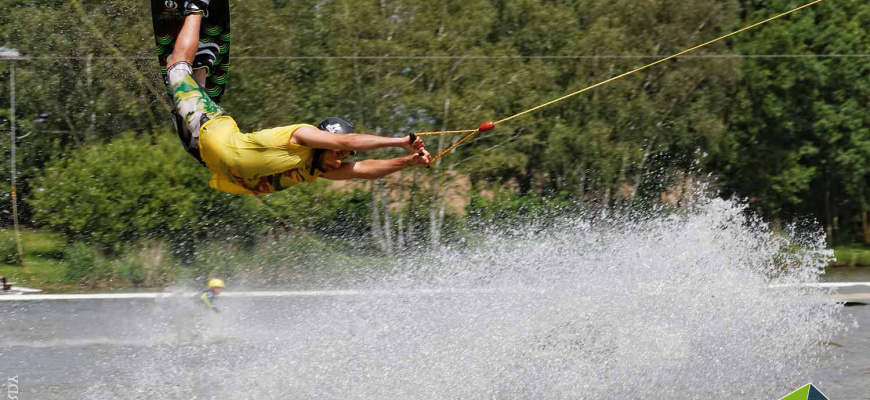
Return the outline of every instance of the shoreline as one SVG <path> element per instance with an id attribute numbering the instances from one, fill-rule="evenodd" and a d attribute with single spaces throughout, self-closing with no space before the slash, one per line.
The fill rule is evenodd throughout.
<path id="1" fill-rule="evenodd" d="M 417 289 L 338 289 L 284 290 L 257 290 L 229 291 L 222 293 L 220 297 L 235 298 L 274 297 L 333 297 L 408 296 L 458 294 L 489 294 L 501 292 L 513 292 L 519 290 L 535 290 L 531 288 L 423 288 Z M 14 294 L 0 295 L 0 302 L 7 301 L 75 300 L 151 299 L 180 298 L 198 295 L 198 291 L 181 290 L 172 292 L 157 292 L 151 291 L 129 292 L 107 292 L 73 293 L 64 294 L 52 293 Z M 845 288 L 864 287 L 868 288 L 868 293 L 840 294 L 827 296 L 835 300 L 841 298 L 858 296 L 862 299 L 870 299 L 870 281 L 864 282 L 823 282 L 798 285 L 805 287 L 832 288 Z M 792 287 L 796 285 L 772 285 L 768 288 Z"/>

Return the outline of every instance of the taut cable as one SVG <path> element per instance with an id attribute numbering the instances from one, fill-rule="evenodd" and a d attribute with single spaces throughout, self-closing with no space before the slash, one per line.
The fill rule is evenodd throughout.
<path id="1" fill-rule="evenodd" d="M 424 136 L 445 134 L 452 133 L 470 133 L 433 158 L 432 162 L 442 157 L 479 132 L 489 130 L 495 127 L 495 125 L 508 121 L 518 117 L 541 109 L 598 87 L 612 82 L 636 73 L 675 58 L 686 54 L 727 38 L 783 17 L 803 9 L 825 1 L 826 0 L 816 0 L 814 1 L 777 15 L 722 36 L 651 63 L 616 76 L 537 106 L 494 122 L 484 122 L 478 129 L 472 130 L 447 131 L 435 132 L 415 133 L 419 136 Z"/>

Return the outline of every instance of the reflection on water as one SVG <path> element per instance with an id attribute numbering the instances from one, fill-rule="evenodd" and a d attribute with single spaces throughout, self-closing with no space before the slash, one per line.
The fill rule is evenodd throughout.
<path id="1" fill-rule="evenodd" d="M 830 267 L 825 270 L 825 273 L 822 277 L 822 281 L 829 282 L 870 282 L 870 267 Z"/>

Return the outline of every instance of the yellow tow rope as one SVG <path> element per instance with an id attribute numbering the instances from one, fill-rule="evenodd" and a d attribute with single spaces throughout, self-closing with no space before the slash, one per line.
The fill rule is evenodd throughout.
<path id="1" fill-rule="evenodd" d="M 675 54 L 595 84 L 521 112 L 493 122 L 488 121 L 481 124 L 477 129 L 469 130 L 441 131 L 414 133 L 419 136 L 441 135 L 455 133 L 469 133 L 467 135 L 433 158 L 433 162 L 442 157 L 479 132 L 493 129 L 496 125 L 535 111 L 559 102 L 582 93 L 633 74 L 672 59 L 704 47 L 732 36 L 754 28 L 808 7 L 812 6 L 826 0 L 817 0 L 743 28 Z"/>

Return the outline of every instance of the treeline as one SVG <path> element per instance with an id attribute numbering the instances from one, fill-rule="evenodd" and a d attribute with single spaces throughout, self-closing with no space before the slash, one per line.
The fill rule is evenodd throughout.
<path id="1" fill-rule="evenodd" d="M 586 203 L 606 207 L 644 207 L 693 177 L 702 177 L 725 195 L 746 198 L 759 213 L 773 220 L 813 217 L 824 223 L 832 242 L 870 242 L 870 32 L 870 3 L 859 0 L 830 0 L 702 50 L 503 124 L 440 160 L 430 171 L 417 171 L 401 180 L 373 182 L 352 191 L 327 191 L 324 183 L 257 199 L 228 196 L 207 189 L 207 172 L 185 155 L 168 128 L 167 99 L 158 75 L 148 3 L 128 0 L 84 1 L 2 0 L 0 45 L 18 49 L 26 60 L 0 62 L 0 122 L 8 133 L 11 67 L 16 70 L 20 211 L 27 224 L 49 227 L 85 240 L 119 243 L 153 236 L 180 242 L 260 235 L 276 227 L 305 230 L 328 236 L 351 234 L 373 238 L 370 244 L 388 253 L 410 242 L 436 245 L 446 240 L 444 225 L 469 223 L 449 206 L 459 180 L 470 179 L 470 217 L 515 215 L 546 204 Z M 474 0 L 452 1 L 249 0 L 232 2 L 232 70 L 224 105 L 245 131 L 302 122 L 314 123 L 331 114 L 351 119 L 360 131 L 386 135 L 476 127 L 480 122 L 508 116 L 799 5 L 787 0 L 692 1 L 638 0 Z M 426 142 L 432 152 L 443 150 L 459 137 L 439 136 Z M 11 223 L 11 209 L 2 208 L 2 224 Z M 9 162 L 1 163 L 0 175 L 9 176 Z M 328 227 L 352 226 L 338 233 Z M 0 201 L 11 203 L 6 191 Z"/>

